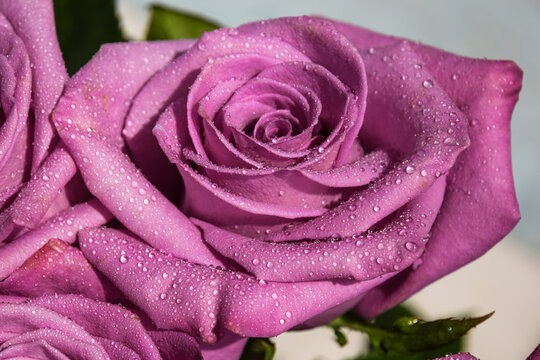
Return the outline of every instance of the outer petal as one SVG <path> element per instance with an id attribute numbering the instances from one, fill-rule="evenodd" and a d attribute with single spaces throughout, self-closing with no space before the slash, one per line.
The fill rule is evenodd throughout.
<path id="1" fill-rule="evenodd" d="M 68 89 L 55 110 L 54 120 L 60 135 L 74 159 L 89 190 L 127 227 L 157 248 L 172 252 L 181 257 L 197 263 L 223 265 L 202 241 L 199 231 L 154 185 L 147 180 L 119 148 L 121 144 L 120 133 L 122 119 L 128 107 L 125 101 L 118 101 L 117 97 L 128 99 L 136 93 L 147 78 L 138 78 L 131 83 L 127 82 L 125 86 L 127 92 L 118 92 L 115 86 L 124 78 L 112 77 L 108 82 L 104 79 L 93 79 L 94 67 L 99 70 L 103 67 L 105 55 L 96 57 L 96 63 L 90 63 L 69 83 Z M 130 60 L 135 52 L 127 45 L 120 48 Z M 92 98 L 94 86 L 100 90 L 96 94 L 102 102 Z M 107 86 L 103 91 L 97 86 L 103 81 Z M 129 65 L 133 72 L 136 68 L 137 62 Z M 89 91 L 90 100 L 86 102 L 85 95 Z M 149 77 L 152 72 L 147 69 L 144 73 Z M 116 123 L 108 124 L 109 119 L 115 119 Z M 115 53 L 112 48 L 109 56 Z"/>
<path id="2" fill-rule="evenodd" d="M 93 299 L 106 300 L 106 288 L 99 276 L 86 260 L 80 251 L 60 240 L 52 239 L 23 264 L 20 268 L 0 283 L 0 293 L 30 297 L 57 294 L 80 294 Z"/>
<path id="3" fill-rule="evenodd" d="M 76 341 L 85 343 L 92 347 L 97 359 L 108 359 L 107 353 L 100 344 L 96 343 L 92 336 L 81 326 L 62 315 L 38 305 L 30 304 L 26 302 L 10 302 L 8 298 L 8 302 L 0 302 L 0 319 L 3 326 L 0 330 L 0 341 L 4 343 L 9 340 L 15 338 L 20 334 L 34 332 L 37 330 L 44 329 L 55 332 L 62 332 L 65 344 L 73 343 Z M 9 346 L 5 347 L 2 344 L 1 350 L 9 352 L 13 351 Z M 24 351 L 24 347 L 19 346 L 14 351 L 19 352 Z M 29 352 L 36 346 L 30 342 L 29 346 Z M 43 335 L 47 336 L 47 332 Z"/>
<path id="4" fill-rule="evenodd" d="M 535 350 L 527 357 L 527 360 L 536 360 L 540 359 L 540 345 L 538 346 L 537 346 Z"/>
<path id="5" fill-rule="evenodd" d="M 196 222 L 203 230 L 206 241 L 222 254 L 236 261 L 260 279 L 276 281 L 295 282 L 328 279 L 351 278 L 362 281 L 374 278 L 390 272 L 400 271 L 412 264 L 421 255 L 428 237 L 428 233 L 441 205 L 445 188 L 445 181 L 442 177 L 431 188 L 398 211 L 397 215 L 380 230 L 343 239 L 339 238 L 317 242 L 313 241 L 271 243 L 245 237 L 228 232 L 206 223 Z"/>
<path id="6" fill-rule="evenodd" d="M 122 307 L 98 301 L 88 299 L 81 296 L 66 295 L 60 296 L 41 297 L 30 301 L 31 304 L 35 304 L 44 308 L 51 310 L 60 315 L 68 317 L 80 326 L 83 326 L 86 331 L 97 338 L 107 339 L 122 344 L 135 351 L 143 360 L 162 360 L 157 348 L 149 335 L 135 315 Z"/>
<path id="7" fill-rule="evenodd" d="M 364 292 L 389 278 L 392 274 L 384 275 L 372 280 L 357 282 L 346 281 L 338 282 L 325 281 L 297 283 L 275 283 L 256 280 L 241 273 L 221 270 L 212 267 L 195 265 L 156 251 L 131 237 L 118 231 L 102 228 L 83 232 L 80 239 L 81 249 L 90 262 L 109 278 L 132 302 L 145 311 L 158 327 L 181 330 L 190 333 L 208 343 L 215 343 L 225 327 L 241 336 L 260 337 L 274 336 L 327 311 L 345 311 L 344 304 L 350 308 Z"/>
<path id="8" fill-rule="evenodd" d="M 123 146 L 122 130 L 125 126 L 124 135 L 134 160 L 145 172 L 154 184 L 160 186 L 168 176 L 156 177 L 156 173 L 163 174 L 164 169 L 173 167 L 165 162 L 163 156 L 157 151 L 158 147 L 152 140 L 150 130 L 153 125 L 137 119 L 130 118 L 125 123 L 125 117 L 131 104 L 132 99 L 149 78 L 175 56 L 190 46 L 193 41 L 171 41 L 169 42 L 137 43 L 125 43 L 104 45 L 98 52 L 68 83 L 61 103 L 67 102 L 86 105 L 77 110 L 79 114 L 79 125 L 83 130 L 96 131 L 102 136 L 106 136 L 110 142 L 120 147 Z"/>
<path id="9" fill-rule="evenodd" d="M 441 213 L 433 227 L 433 233 L 424 258 L 424 265 L 417 269 L 404 272 L 363 299 L 358 309 L 363 315 L 371 317 L 401 301 L 433 281 L 479 257 L 507 234 L 519 220 L 519 216 L 511 169 L 510 146 L 510 118 L 521 87 L 521 70 L 512 62 L 468 59 L 425 46 L 413 44 L 415 50 L 423 60 L 436 80 L 467 117 L 472 146 L 459 156 L 448 177 L 448 187 Z M 358 47 L 364 46 L 367 39 L 379 42 L 395 40 L 354 27 L 340 24 L 342 29 Z"/>
<path id="10" fill-rule="evenodd" d="M 431 187 L 437 178 L 450 171 L 457 157 L 469 144 L 466 119 L 457 106 L 451 100 L 442 87 L 433 81 L 433 75 L 422 66 L 422 61 L 406 42 L 401 42 L 379 49 L 373 55 L 368 51 L 363 53 L 368 73 L 370 87 L 368 95 L 368 106 L 362 129 L 359 136 L 362 143 L 369 147 L 384 149 L 393 155 L 395 165 L 387 172 L 375 180 L 367 187 L 356 192 L 347 200 L 320 216 L 275 234 L 270 234 L 267 238 L 274 241 L 291 241 L 308 238 L 318 239 L 331 237 L 335 234 L 350 236 L 364 232 Z"/>
<path id="11" fill-rule="evenodd" d="M 241 355 L 248 338 L 239 336 L 231 332 L 227 331 L 224 336 L 217 344 L 211 345 L 201 344 L 201 350 L 204 360 L 235 360 L 239 359 Z"/>
<path id="12" fill-rule="evenodd" d="M 75 164 L 65 148 L 61 144 L 54 151 L 45 161 L 42 165 L 19 193 L 9 208 L 0 214 L 0 242 L 9 236 L 16 226 L 20 226 L 26 228 L 33 228 L 39 224 L 61 191 L 75 174 L 76 170 Z"/>
<path id="13" fill-rule="evenodd" d="M 163 360 L 178 360 L 180 355 L 182 359 L 189 360 L 201 360 L 201 353 L 199 350 L 199 345 L 195 339 L 187 334 L 179 331 L 157 330 L 149 331 L 150 335 L 156 344 L 159 350 Z M 207 360 L 206 355 L 203 360 Z"/>
<path id="14" fill-rule="evenodd" d="M 43 223 L 39 227 L 16 238 L 10 242 L 0 247 L 0 279 L 4 279 L 21 265 L 51 239 L 60 239 L 70 244 L 75 241 L 77 232 L 82 228 L 99 226 L 107 222 L 111 217 L 110 213 L 96 200 L 92 200 L 87 203 L 82 203 L 59 214 L 55 217 Z"/>
<path id="15" fill-rule="evenodd" d="M 55 30 L 53 6 L 52 1 L 43 1 L 39 0 L 21 1 L 1 0 L 0 5 L 0 12 L 6 16 L 14 30 L 22 39 L 27 49 L 32 67 L 32 76 L 33 108 L 35 116 L 34 152 L 32 163 L 33 170 L 36 170 L 46 156 L 52 139 L 54 135 L 54 129 L 50 121 L 49 116 L 63 89 L 64 84 L 68 77 L 58 43 Z"/>
<path id="16" fill-rule="evenodd" d="M 26 154 L 29 148 L 28 137 L 31 127 L 30 120 L 28 115 L 31 98 L 31 73 L 30 64 L 26 50 L 20 38 L 16 35 L 4 16 L 0 13 L 0 59 L 0 74 L 2 81 L 0 88 L 0 103 L 1 107 L 0 130 L 0 193 L 19 184 L 28 175 L 29 163 Z M 0 210 L 4 201 L 0 200 Z"/>

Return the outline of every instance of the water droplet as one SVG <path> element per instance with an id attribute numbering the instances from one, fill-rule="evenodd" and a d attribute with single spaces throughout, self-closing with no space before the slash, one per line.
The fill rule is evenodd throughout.
<path id="1" fill-rule="evenodd" d="M 284 319 L 280 319 L 279 322 L 282 326 L 283 325 L 285 324 L 285 320 Z"/>
<path id="2" fill-rule="evenodd" d="M 424 88 L 428 88 L 428 89 L 433 87 L 433 81 L 429 80 L 424 80 L 422 84 L 422 85 Z"/>
<path id="3" fill-rule="evenodd" d="M 165 300 L 167 298 L 167 294 L 165 293 L 161 293 L 159 297 L 161 298 L 159 299 Z"/>
<path id="4" fill-rule="evenodd" d="M 409 251 L 415 251 L 417 249 L 417 245 L 413 242 L 408 242 L 405 244 L 405 248 Z"/>
<path id="5" fill-rule="evenodd" d="M 453 74 L 451 77 L 452 80 L 455 81 L 459 78 L 459 75 L 457 74 Z"/>
<path id="6" fill-rule="evenodd" d="M 411 174 L 415 172 L 415 167 L 411 165 L 410 165 L 406 167 L 405 171 L 407 174 Z"/>
<path id="7" fill-rule="evenodd" d="M 420 173 L 421 176 L 425 177 L 427 175 L 427 171 L 426 170 L 422 170 Z"/>
<path id="8" fill-rule="evenodd" d="M 119 258 L 120 263 L 124 264 L 127 263 L 129 259 L 126 255 L 122 254 Z"/>
<path id="9" fill-rule="evenodd" d="M 380 207 L 376 205 L 373 207 L 373 211 L 378 212 L 380 209 Z"/>
<path id="10" fill-rule="evenodd" d="M 256 258 L 252 260 L 253 265 L 255 265 L 255 266 L 259 264 L 260 263 L 259 259 Z"/>

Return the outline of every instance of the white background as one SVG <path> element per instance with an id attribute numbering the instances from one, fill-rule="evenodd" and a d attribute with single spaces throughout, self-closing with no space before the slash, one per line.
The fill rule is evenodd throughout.
<path id="1" fill-rule="evenodd" d="M 470 333 L 468 349 L 478 357 L 488 360 L 524 359 L 540 341 L 540 196 L 540 42 L 540 0 L 333 0 L 329 1 L 305 0 L 273 0 L 269 1 L 245 0 L 162 0 L 161 4 L 167 4 L 214 19 L 226 26 L 236 26 L 246 22 L 281 16 L 315 14 L 346 21 L 378 31 L 416 40 L 467 56 L 515 60 L 525 72 L 522 94 L 513 116 L 512 131 L 513 163 L 517 192 L 523 219 L 510 236 L 479 260 L 432 285 L 409 300 L 419 308 L 427 319 L 464 314 L 481 315 L 496 309 L 495 315 Z M 279 337 L 277 359 L 338 359 L 355 354 L 363 341 L 361 336 L 354 337 L 355 342 L 340 350 L 332 340 L 332 333 L 324 330 L 313 330 L 309 332 L 285 334 Z M 148 0 L 118 0 L 118 7 L 125 27 L 133 38 L 141 38 L 146 26 Z"/>

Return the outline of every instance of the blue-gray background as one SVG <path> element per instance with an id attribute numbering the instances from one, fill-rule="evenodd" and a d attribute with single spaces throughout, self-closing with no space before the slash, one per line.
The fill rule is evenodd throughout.
<path id="1" fill-rule="evenodd" d="M 513 117 L 512 128 L 513 163 L 515 180 L 522 219 L 511 235 L 540 251 L 540 70 L 540 0 L 327 0 L 323 1 L 313 0 L 161 0 L 158 2 L 187 10 L 215 20 L 226 26 L 236 26 L 246 22 L 274 17 L 311 14 L 322 15 L 356 24 L 381 32 L 409 38 L 466 56 L 514 60 L 524 71 L 523 89 Z M 146 6 L 153 1 L 145 0 L 118 0 L 118 6 L 122 13 L 129 14 L 129 20 L 124 20 L 124 24 L 131 34 L 139 37 L 143 34 L 147 17 Z"/>

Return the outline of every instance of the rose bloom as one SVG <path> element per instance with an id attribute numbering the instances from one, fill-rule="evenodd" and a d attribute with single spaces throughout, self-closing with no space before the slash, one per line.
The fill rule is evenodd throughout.
<path id="1" fill-rule="evenodd" d="M 238 358 L 247 337 L 270 337 L 288 330 L 318 326 L 352 309 L 368 319 L 397 304 L 426 285 L 482 255 L 510 231 L 519 219 L 510 163 L 510 119 L 521 85 L 521 71 L 513 62 L 468 59 L 413 42 L 321 18 L 305 17 L 269 20 L 204 34 L 199 40 L 107 44 L 67 83 L 54 111 L 43 116 L 53 122 L 60 140 L 43 144 L 3 137 L 0 143 L 14 154 L 0 165 L 23 164 L 17 181 L 1 183 L 5 201 L 1 213 L 0 282 L 0 352 L 15 348 L 52 347 L 71 356 L 78 335 L 56 337 L 40 329 L 52 328 L 49 322 L 73 321 L 71 330 L 104 351 L 103 358 L 121 359 L 120 345 L 144 358 Z M 18 75 L 2 88 L 3 129 L 8 128 L 10 91 L 19 86 L 38 104 L 38 84 L 48 90 L 48 81 L 66 73 L 63 69 L 56 76 L 34 77 L 32 90 Z M 24 37 L 33 51 L 46 41 L 54 44 L 55 64 L 61 63 L 52 24 L 29 23 Z M 23 123 L 38 132 L 38 107 L 23 114 Z M 35 73 L 50 51 L 44 50 L 29 58 Z M 40 11 L 38 19 L 51 19 L 51 8 L 38 9 L 38 1 L 27 6 Z M 22 41 L 16 33 L 2 34 L 2 43 Z M 20 16 L 23 9 L 5 1 L 1 6 Z M 97 315 L 111 312 L 118 319 L 107 322 Z M 27 163 L 28 152 L 46 160 Z M 64 333 L 68 325 L 55 325 Z M 120 303 L 129 309 L 105 303 Z"/>

